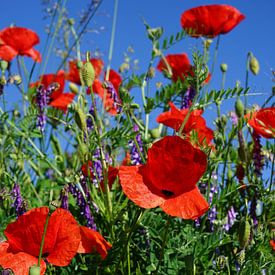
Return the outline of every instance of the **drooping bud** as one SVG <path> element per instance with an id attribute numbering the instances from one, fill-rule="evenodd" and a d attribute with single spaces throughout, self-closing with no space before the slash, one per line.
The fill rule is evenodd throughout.
<path id="1" fill-rule="evenodd" d="M 259 73 L 260 67 L 258 60 L 257 61 L 256 57 L 252 56 L 250 59 L 249 64 L 250 71 L 255 75 L 257 75 Z"/>
<path id="2" fill-rule="evenodd" d="M 244 106 L 242 100 L 239 98 L 238 98 L 235 103 L 235 111 L 238 117 L 239 118 L 243 117 L 244 113 Z"/>
<path id="3" fill-rule="evenodd" d="M 91 87 L 95 78 L 95 71 L 93 66 L 91 62 L 90 61 L 90 56 L 89 52 L 87 52 L 86 59 L 86 63 L 82 66 L 80 70 L 81 76 L 82 79 L 85 86 L 90 87 Z"/>
<path id="4" fill-rule="evenodd" d="M 3 60 L 1 60 L 0 63 L 0 68 L 3 73 L 8 67 L 9 63 L 7 61 Z"/>
<path id="5" fill-rule="evenodd" d="M 239 242 L 241 247 L 243 248 L 248 245 L 249 240 L 250 236 L 251 227 L 249 221 L 247 220 L 245 220 L 240 223 L 239 232 Z"/>
<path id="6" fill-rule="evenodd" d="M 80 130 L 82 130 L 84 132 L 86 131 L 87 125 L 86 120 L 86 116 L 82 110 L 83 109 L 77 108 L 75 111 L 74 118 L 76 123 Z"/>
<path id="7" fill-rule="evenodd" d="M 228 65 L 224 63 L 223 62 L 220 66 L 220 68 L 222 72 L 223 73 L 227 72 L 228 68 Z"/>

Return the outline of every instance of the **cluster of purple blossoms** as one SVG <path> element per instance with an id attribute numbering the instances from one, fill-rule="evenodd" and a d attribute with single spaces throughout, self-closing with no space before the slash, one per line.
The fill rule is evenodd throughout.
<path id="1" fill-rule="evenodd" d="M 146 254 L 149 258 L 150 254 L 150 244 L 151 246 L 150 236 L 148 228 L 147 228 L 143 226 L 139 229 L 140 236 L 142 237 L 143 241 L 141 244 L 141 246 L 146 250 Z"/>
<path id="2" fill-rule="evenodd" d="M 193 100 L 196 94 L 196 90 L 192 87 L 190 86 L 186 91 L 186 92 L 183 97 L 182 99 L 181 108 L 182 109 L 184 109 L 189 108 L 192 103 Z"/>
<path id="3" fill-rule="evenodd" d="M 26 211 L 26 205 L 23 199 L 20 191 L 20 187 L 19 184 L 15 183 L 13 188 L 11 192 L 11 198 L 13 199 L 13 203 L 12 205 L 15 209 L 15 210 L 17 217 L 18 217 L 25 213 Z"/>
<path id="4" fill-rule="evenodd" d="M 237 126 L 238 124 L 238 117 L 236 113 L 232 111 L 229 113 L 230 119 L 231 121 L 234 126 Z"/>
<path id="5" fill-rule="evenodd" d="M 209 211 L 208 214 L 209 221 L 210 223 L 210 227 L 211 231 L 214 231 L 214 223 L 216 219 L 217 213 L 216 205 L 213 205 Z M 209 205 L 211 205 L 213 200 L 214 194 L 218 193 L 218 189 L 216 185 L 215 187 L 214 185 L 210 188 L 209 195 Z"/>
<path id="6" fill-rule="evenodd" d="M 140 155 L 143 151 L 142 144 L 142 138 L 140 133 L 138 133 L 139 129 L 137 125 L 134 125 L 133 129 L 135 133 L 137 133 L 136 137 L 135 135 L 136 144 L 134 140 L 129 141 L 128 144 L 130 149 L 131 163 L 133 165 L 137 165 L 142 164 L 142 159 Z M 137 143 L 139 148 L 137 148 L 136 142 Z"/>
<path id="7" fill-rule="evenodd" d="M 92 215 L 90 207 L 92 203 L 91 202 L 91 198 L 89 190 L 87 184 L 86 177 L 82 174 L 81 173 L 80 180 L 80 184 L 83 192 L 74 184 L 69 184 L 68 187 L 68 191 L 73 195 L 76 200 L 78 206 L 79 206 L 80 210 L 80 214 L 86 219 L 86 226 L 95 230 L 97 229 L 96 225 L 94 221 L 94 217 Z M 62 204 L 66 207 L 68 207 L 68 203 L 66 202 L 66 198 L 68 201 L 68 193 L 64 192 L 63 197 L 61 195 L 61 204 Z"/>
<path id="8" fill-rule="evenodd" d="M 50 102 L 50 97 L 54 90 L 58 89 L 60 84 L 53 82 L 46 90 L 43 85 L 39 85 L 37 89 L 36 99 L 36 103 L 38 108 L 38 110 L 37 127 L 39 128 L 41 132 L 43 132 L 45 128 L 46 120 L 46 113 L 45 111 L 46 107 Z"/>
<path id="9" fill-rule="evenodd" d="M 254 168 L 255 173 L 257 176 L 261 176 L 262 174 L 262 169 L 264 165 L 264 160 L 263 155 L 261 149 L 262 148 L 260 140 L 260 136 L 254 131 L 252 135 L 252 137 L 254 142 L 253 153 L 252 151 L 253 156 Z"/>
<path id="10" fill-rule="evenodd" d="M 250 214 L 251 218 L 252 218 L 254 227 L 257 227 L 258 223 L 257 214 L 256 215 L 257 201 L 256 196 L 255 194 L 251 202 L 250 207 L 250 212 L 249 210 Z"/>
<path id="11" fill-rule="evenodd" d="M 86 118 L 87 130 L 89 131 L 93 130 L 94 127 L 93 122 L 93 118 L 95 118 L 95 112 L 94 107 L 92 102 L 90 109 L 89 110 L 89 114 L 87 120 Z"/>
<path id="12" fill-rule="evenodd" d="M 122 106 L 121 101 L 118 96 L 117 92 L 113 85 L 110 81 L 106 81 L 104 82 L 105 88 L 106 88 L 108 93 L 110 96 L 110 98 L 114 101 L 113 105 L 117 112 L 117 113 L 121 113 L 122 109 Z"/>
<path id="13" fill-rule="evenodd" d="M 227 216 L 227 220 L 223 227 L 225 231 L 230 231 L 228 230 L 232 227 L 236 220 L 237 212 L 235 212 L 234 208 L 232 205 L 228 211 Z"/>

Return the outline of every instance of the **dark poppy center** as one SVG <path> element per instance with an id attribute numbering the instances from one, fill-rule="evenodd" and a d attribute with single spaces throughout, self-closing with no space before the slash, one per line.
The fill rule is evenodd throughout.
<path id="1" fill-rule="evenodd" d="M 174 195 L 174 192 L 167 190 L 161 190 L 161 193 L 168 197 L 170 197 Z"/>
<path id="2" fill-rule="evenodd" d="M 42 254 L 42 258 L 47 258 L 49 256 L 49 252 L 46 252 Z"/>

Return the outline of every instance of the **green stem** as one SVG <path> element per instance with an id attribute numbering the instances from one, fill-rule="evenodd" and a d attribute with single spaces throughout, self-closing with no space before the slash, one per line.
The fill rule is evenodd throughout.
<path id="1" fill-rule="evenodd" d="M 220 38 L 220 34 L 217 39 L 215 48 L 213 61 L 211 71 L 211 75 L 213 75 L 215 66 L 217 59 L 218 50 L 219 46 Z"/>
<path id="2" fill-rule="evenodd" d="M 171 222 L 171 216 L 169 216 L 166 223 L 165 228 L 164 235 L 163 237 L 161 250 L 159 259 L 156 269 L 153 274 L 158 274 L 158 271 L 160 267 L 160 265 L 163 260 L 164 254 L 164 250 L 166 246 L 167 238 L 168 234 L 168 230 Z"/>
<path id="3" fill-rule="evenodd" d="M 81 60 L 81 53 L 79 39 L 75 30 L 72 24 L 70 25 L 70 29 L 72 33 L 75 40 L 76 45 L 77 57 L 80 62 Z"/>
<path id="4" fill-rule="evenodd" d="M 45 239 L 46 234 L 49 221 L 49 220 L 51 213 L 49 209 L 49 212 L 46 218 L 45 225 L 44 224 L 44 229 L 41 242 L 40 247 L 38 261 L 38 267 L 40 267 L 40 265 L 42 257 L 43 250 Z"/>
<path id="5" fill-rule="evenodd" d="M 109 78 L 110 70 L 111 66 L 111 62 L 113 53 L 114 44 L 115 36 L 116 24 L 117 20 L 118 6 L 118 0 L 115 0 L 115 4 L 114 8 L 113 19 L 112 25 L 111 38 L 109 49 L 108 62 L 106 73 L 106 76 L 105 78 L 108 82 Z"/>
<path id="6" fill-rule="evenodd" d="M 274 169 L 275 159 L 275 155 L 273 154 L 272 153 L 273 158 L 272 162 L 271 171 L 270 177 L 269 192 L 273 191 L 272 190 L 272 184 L 274 184 L 273 181 Z M 273 139 L 273 149 L 275 145 L 275 139 Z"/>

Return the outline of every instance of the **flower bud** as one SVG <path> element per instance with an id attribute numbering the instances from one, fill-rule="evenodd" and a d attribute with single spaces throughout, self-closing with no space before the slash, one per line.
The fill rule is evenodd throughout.
<path id="1" fill-rule="evenodd" d="M 148 36 L 151 41 L 155 41 L 159 39 L 163 33 L 163 28 L 159 27 L 157 28 L 148 28 L 147 30 Z"/>
<path id="2" fill-rule="evenodd" d="M 81 131 L 85 132 L 87 127 L 86 118 L 86 116 L 82 110 L 83 109 L 77 108 L 75 111 L 74 118 L 77 125 Z"/>
<path id="3" fill-rule="evenodd" d="M 70 26 L 72 26 L 76 23 L 75 22 L 74 18 L 69 18 L 67 21 Z"/>
<path id="4" fill-rule="evenodd" d="M 91 87 L 95 78 L 95 73 L 94 68 L 91 62 L 89 61 L 87 61 L 81 68 L 80 70 L 82 79 L 85 86 L 90 87 Z"/>
<path id="5" fill-rule="evenodd" d="M 83 65 L 82 61 L 77 61 L 76 66 L 77 64 L 77 69 L 81 69 Z"/>
<path id="6" fill-rule="evenodd" d="M 223 73 L 227 72 L 228 67 L 227 64 L 223 63 L 220 65 L 220 68 L 222 72 Z"/>
<path id="7" fill-rule="evenodd" d="M 251 72 L 255 75 L 257 75 L 259 72 L 260 68 L 258 60 L 253 56 L 250 58 L 249 67 Z"/>
<path id="8" fill-rule="evenodd" d="M 240 223 L 239 232 L 239 242 L 241 247 L 243 248 L 248 245 L 249 240 L 251 231 L 251 227 L 249 221 L 245 220 L 244 220 Z"/>
<path id="9" fill-rule="evenodd" d="M 0 68 L 2 72 L 6 70 L 8 67 L 9 63 L 6 61 L 5 60 L 1 60 L 0 63 Z"/>
<path id="10" fill-rule="evenodd" d="M 244 106 L 241 99 L 239 98 L 238 98 L 235 103 L 235 111 L 238 117 L 239 118 L 243 117 L 244 113 Z"/>
<path id="11" fill-rule="evenodd" d="M 3 74 L 0 78 L 0 85 L 6 86 L 5 85 L 7 84 L 7 81 L 4 75 Z"/>
<path id="12" fill-rule="evenodd" d="M 74 94 L 78 94 L 78 86 L 75 84 L 71 82 L 70 81 L 69 86 L 70 91 L 74 93 Z"/>
<path id="13" fill-rule="evenodd" d="M 212 39 L 207 39 L 204 41 L 204 45 L 207 50 L 208 50 L 213 41 Z"/>
<path id="14" fill-rule="evenodd" d="M 160 132 L 158 128 L 155 128 L 151 130 L 150 131 L 151 136 L 155 139 L 160 137 Z"/>
<path id="15" fill-rule="evenodd" d="M 50 211 L 49 215 L 50 214 L 55 211 L 59 206 L 60 208 L 60 205 L 59 201 L 55 200 L 53 202 L 52 200 L 49 206 Z"/>
<path id="16" fill-rule="evenodd" d="M 32 265 L 34 266 L 31 266 L 29 271 L 29 275 L 40 275 L 40 267 L 36 265 Z"/>

